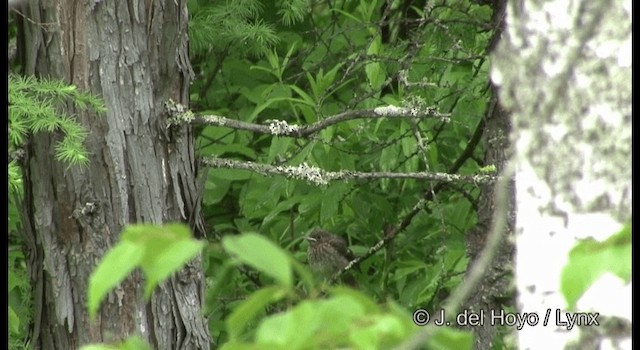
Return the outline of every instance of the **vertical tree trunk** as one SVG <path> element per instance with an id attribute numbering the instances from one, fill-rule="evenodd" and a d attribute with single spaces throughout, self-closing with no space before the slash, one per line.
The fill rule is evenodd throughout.
<path id="1" fill-rule="evenodd" d="M 578 301 L 575 309 L 569 310 L 561 288 L 562 271 L 568 260 L 569 252 L 578 240 L 590 237 L 601 241 L 619 231 L 631 216 L 631 36 L 631 1 L 602 1 L 525 0 L 510 3 L 508 8 L 507 29 L 495 55 L 492 79 L 501 86 L 500 98 L 513 114 L 513 138 L 516 153 L 517 213 L 517 281 L 520 312 L 536 313 L 540 319 L 538 326 L 525 326 L 518 334 L 520 349 L 597 349 L 602 347 L 631 348 L 631 285 L 612 275 L 599 281 L 602 293 L 593 294 L 587 299 L 588 292 Z M 583 323 L 568 328 L 566 321 L 569 315 L 575 316 L 575 312 L 598 314 L 599 325 Z M 615 256 L 613 263 L 619 264 L 629 257 Z M 585 276 L 573 276 L 577 281 L 592 272 L 585 268 Z"/>
<path id="2" fill-rule="evenodd" d="M 485 319 L 482 325 L 468 328 L 474 333 L 475 340 L 474 349 L 480 350 L 491 349 L 498 329 L 490 320 L 490 313 L 493 309 L 498 312 L 506 307 L 515 307 L 511 285 L 513 280 L 513 266 L 515 255 L 515 248 L 511 239 L 515 224 L 515 184 L 512 179 L 508 183 L 507 198 L 496 198 L 496 184 L 484 185 L 479 199 L 478 224 L 467 236 L 467 251 L 470 258 L 469 267 L 472 269 L 485 246 L 487 236 L 490 231 L 496 208 L 496 200 L 503 200 L 507 202 L 507 225 L 503 234 L 503 239 L 500 244 L 492 262 L 486 269 L 483 277 L 475 288 L 476 292 L 472 294 L 465 304 L 464 309 L 477 313 L 484 312 Z M 499 104 L 497 87 L 491 83 L 492 96 L 484 117 L 485 128 L 484 135 L 486 151 L 484 161 L 486 165 L 495 165 L 499 174 L 504 174 L 510 157 L 510 143 L 509 136 L 511 128 L 511 115 Z M 493 51 L 498 40 L 501 36 L 503 31 L 506 0 L 495 0 L 491 4 L 494 12 L 492 19 L 495 32 L 489 45 L 488 52 Z"/>
<path id="3" fill-rule="evenodd" d="M 69 110 L 89 131 L 86 146 L 91 157 L 88 167 L 71 167 L 54 160 L 53 145 L 58 138 L 55 134 L 41 133 L 33 136 L 28 143 L 25 164 L 25 239 L 29 247 L 30 265 L 35 291 L 34 346 L 43 349 L 74 349 L 91 342 L 112 342 L 138 333 L 156 349 L 208 349 L 210 340 L 207 325 L 201 313 L 203 276 L 200 258 L 195 260 L 165 283 L 158 287 L 149 303 L 143 302 L 143 276 L 136 272 L 107 297 L 96 320 L 90 322 L 86 308 L 87 283 L 91 272 L 106 251 L 116 242 L 123 227 L 130 223 L 162 223 L 187 220 L 194 212 L 196 198 L 194 147 L 191 130 L 185 127 L 176 130 L 167 128 L 164 103 L 168 98 L 187 105 L 191 73 L 187 48 L 187 16 L 186 0 L 96 1 L 29 1 L 22 10 L 24 17 L 20 43 L 24 74 L 62 79 L 103 98 L 108 111 L 101 117 L 85 112 Z"/>

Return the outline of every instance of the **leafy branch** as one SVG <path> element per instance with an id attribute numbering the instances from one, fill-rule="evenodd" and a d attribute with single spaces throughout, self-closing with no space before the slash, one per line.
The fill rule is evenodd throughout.
<path id="1" fill-rule="evenodd" d="M 87 130 L 71 116 L 58 113 L 57 107 L 66 102 L 71 102 L 77 108 L 81 110 L 91 109 L 101 114 L 106 110 L 102 101 L 91 94 L 79 91 L 76 87 L 58 80 L 38 79 L 31 77 L 23 77 L 11 74 L 9 78 L 9 134 L 10 148 L 15 149 L 21 147 L 25 142 L 28 135 L 32 133 L 61 131 L 65 136 L 55 145 L 56 159 L 75 165 L 87 163 L 88 159 L 83 144 L 87 134 Z"/>

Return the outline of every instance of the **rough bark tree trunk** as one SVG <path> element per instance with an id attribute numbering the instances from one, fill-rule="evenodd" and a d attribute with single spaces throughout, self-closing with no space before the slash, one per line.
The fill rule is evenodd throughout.
<path id="1" fill-rule="evenodd" d="M 75 349 L 90 342 L 112 342 L 137 333 L 157 349 L 209 349 L 210 339 L 207 324 L 202 314 L 203 278 L 201 259 L 196 259 L 169 280 L 159 286 L 148 303 L 144 303 L 142 276 L 138 273 L 127 279 L 104 301 L 97 319 L 90 322 L 86 308 L 87 282 L 91 272 L 105 252 L 116 242 L 123 227 L 130 223 L 162 223 L 188 220 L 196 208 L 196 175 L 193 137 L 190 128 L 167 129 L 164 102 L 169 99 L 188 105 L 189 85 L 192 73 L 188 57 L 187 14 L 186 1 L 153 0 L 141 1 L 102 1 L 36 0 L 24 5 L 20 47 L 24 74 L 42 77 L 58 78 L 103 98 L 108 111 L 101 117 L 67 107 L 67 112 L 76 116 L 89 132 L 86 144 L 90 159 L 88 167 L 72 167 L 54 160 L 53 144 L 60 138 L 52 133 L 39 133 L 29 139 L 24 166 L 25 186 L 24 211 L 27 217 L 25 239 L 29 247 L 29 264 L 35 292 L 34 347 L 41 349 Z"/>
<path id="2" fill-rule="evenodd" d="M 470 258 L 469 268 L 473 269 L 476 262 L 485 246 L 487 237 L 490 231 L 496 208 L 496 200 L 507 200 L 507 226 L 502 236 L 503 238 L 491 263 L 486 269 L 483 277 L 478 283 L 474 292 L 465 303 L 463 309 L 478 313 L 483 312 L 484 318 L 482 325 L 468 328 L 475 334 L 474 349 L 480 350 L 491 349 L 498 329 L 490 320 L 492 310 L 499 312 L 506 307 L 515 307 L 515 303 L 512 285 L 515 248 L 512 239 L 515 222 L 515 184 L 511 179 L 508 183 L 507 198 L 496 198 L 496 184 L 487 185 L 482 187 L 479 200 L 478 225 L 467 235 L 467 252 Z M 503 174 L 510 158 L 511 144 L 509 138 L 511 127 L 511 116 L 500 104 L 498 100 L 498 88 L 491 83 L 492 96 L 484 117 L 485 165 L 495 165 L 498 173 Z M 506 0 L 494 0 L 491 4 L 493 11 L 492 20 L 495 32 L 488 48 L 489 53 L 493 51 L 503 31 Z"/>

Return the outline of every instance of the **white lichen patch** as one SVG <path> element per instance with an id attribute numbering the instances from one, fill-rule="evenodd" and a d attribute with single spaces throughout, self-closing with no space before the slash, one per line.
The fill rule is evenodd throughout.
<path id="1" fill-rule="evenodd" d="M 274 135 L 289 135 L 293 133 L 298 132 L 300 128 L 298 125 L 289 125 L 286 121 L 280 120 L 270 120 L 268 125 L 270 132 Z"/>
<path id="2" fill-rule="evenodd" d="M 321 169 L 313 166 L 310 166 L 306 163 L 299 164 L 301 165 L 290 167 L 284 167 L 281 169 L 287 176 L 299 179 L 306 180 L 313 183 L 317 185 L 324 185 L 328 184 L 328 180 Z"/>
<path id="3" fill-rule="evenodd" d="M 206 122 L 208 124 L 222 126 L 226 125 L 227 119 L 227 118 L 221 116 L 213 115 L 206 115 L 208 116 L 203 116 L 203 118 Z"/>
<path id="4" fill-rule="evenodd" d="M 374 109 L 374 113 L 381 116 L 394 116 L 401 115 L 407 113 L 407 109 L 400 107 L 388 105 L 389 106 L 384 106 L 378 107 Z"/>

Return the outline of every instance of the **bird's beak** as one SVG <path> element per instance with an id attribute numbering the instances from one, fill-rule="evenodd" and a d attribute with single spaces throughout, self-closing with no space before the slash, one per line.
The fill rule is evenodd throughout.
<path id="1" fill-rule="evenodd" d="M 315 238 L 313 238 L 309 236 L 305 236 L 304 239 L 306 239 L 306 240 L 314 242 L 318 240 Z"/>

